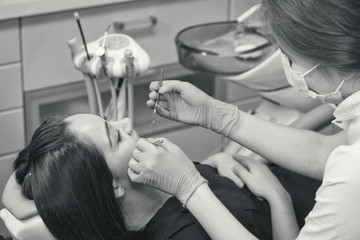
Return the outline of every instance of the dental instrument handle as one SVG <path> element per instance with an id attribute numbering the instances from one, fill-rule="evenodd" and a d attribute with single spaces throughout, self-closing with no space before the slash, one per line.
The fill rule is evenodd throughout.
<path id="1" fill-rule="evenodd" d="M 91 58 L 88 51 L 87 46 L 87 45 L 84 34 L 82 28 L 80 20 L 80 17 L 78 12 L 75 12 L 74 15 L 75 18 L 79 29 L 80 33 L 83 43 L 86 53 L 88 61 L 92 60 L 91 59 Z"/>
<path id="2" fill-rule="evenodd" d="M 155 118 L 157 111 L 157 110 L 156 106 L 158 105 L 160 94 L 158 93 L 157 99 L 156 99 L 153 111 L 153 120 L 150 125 L 151 126 L 153 126 L 155 122 Z M 164 72 L 163 68 L 161 71 L 158 87 L 159 90 L 162 85 L 163 78 Z"/>
<path id="3" fill-rule="evenodd" d="M 114 115 L 112 119 L 116 121 L 118 120 L 118 110 L 117 103 L 116 90 L 111 78 L 109 76 L 106 66 L 106 58 L 105 54 L 106 52 L 104 47 L 100 47 L 96 52 L 96 53 L 99 57 L 101 61 L 102 67 L 104 74 L 107 79 L 109 83 L 111 95 L 112 102 L 114 111 L 113 113 Z M 104 42 L 105 44 L 105 41 Z"/>
<path id="4" fill-rule="evenodd" d="M 94 114 L 98 114 L 99 110 L 98 109 L 98 105 L 97 101 L 96 96 L 94 85 L 94 83 L 92 79 L 89 75 L 85 74 L 83 74 L 86 87 L 88 96 L 89 105 L 90 109 L 90 113 Z"/>
<path id="5" fill-rule="evenodd" d="M 133 86 L 134 68 L 133 61 L 134 61 L 132 52 L 130 49 L 126 49 L 124 54 L 125 58 L 126 67 L 127 89 L 127 93 L 128 111 L 128 115 L 131 121 L 132 127 L 134 122 L 133 113 L 134 109 L 133 96 Z"/>
<path id="6" fill-rule="evenodd" d="M 94 85 L 95 95 L 97 100 L 98 110 L 98 115 L 103 118 L 104 118 L 104 113 L 103 109 L 101 96 L 99 88 L 97 81 L 98 80 L 94 77 L 91 77 Z"/>
<path id="7" fill-rule="evenodd" d="M 160 89 L 162 85 L 164 72 L 164 69 L 161 69 L 161 73 L 159 82 L 158 87 L 158 89 Z M 156 104 L 154 105 L 157 105 L 159 101 L 160 96 L 159 92 L 156 100 Z"/>
<path id="8" fill-rule="evenodd" d="M 104 116 L 103 111 L 102 102 L 100 93 L 99 89 L 98 84 L 95 78 L 91 76 L 88 77 L 92 80 L 92 85 L 94 93 L 95 96 L 93 96 L 91 97 L 96 99 L 94 100 L 92 99 L 91 101 L 96 101 L 96 103 L 91 103 L 97 105 L 98 114 L 102 117 Z M 87 48 L 87 44 L 82 28 L 80 20 L 80 17 L 77 11 L 74 14 L 80 33 L 83 43 L 87 58 L 88 61 L 92 60 L 91 59 Z M 90 105 L 90 96 L 89 98 L 89 103 Z"/>
<path id="9" fill-rule="evenodd" d="M 91 76 L 87 74 L 83 74 L 87 92 L 89 105 L 90 109 L 90 112 L 94 114 L 98 114 L 103 117 L 101 99 L 100 97 L 100 104 L 99 101 L 99 97 L 98 88 L 96 80 Z M 77 37 L 72 37 L 74 38 L 69 39 L 67 43 L 70 49 L 72 56 L 76 54 L 81 51 L 81 47 L 76 38 Z"/>

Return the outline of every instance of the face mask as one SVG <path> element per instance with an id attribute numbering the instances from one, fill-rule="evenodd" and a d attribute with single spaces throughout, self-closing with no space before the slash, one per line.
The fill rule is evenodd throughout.
<path id="1" fill-rule="evenodd" d="M 333 90 L 333 92 L 326 94 L 319 94 L 309 89 L 307 84 L 305 80 L 305 76 L 307 75 L 319 66 L 319 64 L 316 65 L 309 70 L 302 74 L 302 73 L 295 71 L 291 68 L 289 60 L 287 56 L 281 53 L 282 57 L 282 62 L 284 70 L 287 80 L 291 86 L 292 86 L 298 89 L 303 95 L 308 96 L 309 96 L 314 99 L 318 99 L 319 101 L 334 104 L 338 104 L 342 102 L 343 101 L 343 97 L 341 95 L 340 91 L 339 91 L 345 81 L 345 79 L 341 81 L 341 82 L 334 92 Z"/>

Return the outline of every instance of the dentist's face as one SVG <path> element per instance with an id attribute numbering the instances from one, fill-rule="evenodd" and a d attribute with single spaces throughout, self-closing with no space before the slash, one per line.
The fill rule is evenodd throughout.
<path id="1" fill-rule="evenodd" d="M 131 123 L 129 118 L 125 118 L 119 121 L 113 122 L 108 122 L 98 116 L 90 114 L 79 114 L 68 117 L 67 121 L 71 122 L 70 129 L 78 134 L 80 138 L 85 140 L 88 139 L 92 141 L 104 154 L 108 166 L 116 179 L 128 181 L 127 171 L 128 167 L 128 163 L 132 156 L 132 153 L 136 146 L 136 143 L 139 138 L 137 134 L 132 128 Z"/>

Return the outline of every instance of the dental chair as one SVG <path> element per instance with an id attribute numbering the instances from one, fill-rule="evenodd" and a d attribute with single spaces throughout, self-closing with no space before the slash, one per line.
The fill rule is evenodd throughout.
<path id="1" fill-rule="evenodd" d="M 45 225 L 43 221 L 39 215 L 34 216 L 27 219 L 22 220 L 18 219 L 11 214 L 6 208 L 0 210 L 0 217 L 9 231 L 13 239 L 14 240 L 55 240 L 55 239 Z"/>

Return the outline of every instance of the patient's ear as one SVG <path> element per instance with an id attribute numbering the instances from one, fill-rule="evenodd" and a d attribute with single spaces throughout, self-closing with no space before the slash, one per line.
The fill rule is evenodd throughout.
<path id="1" fill-rule="evenodd" d="M 120 198 L 124 196 L 125 194 L 125 189 L 121 182 L 119 181 L 121 180 L 115 180 L 114 178 L 113 182 L 113 186 L 116 198 Z"/>

